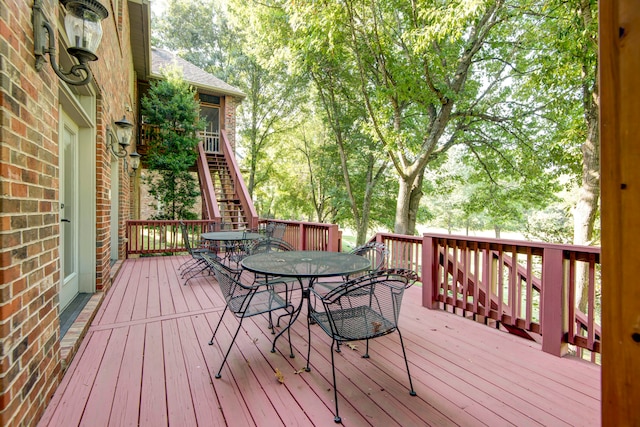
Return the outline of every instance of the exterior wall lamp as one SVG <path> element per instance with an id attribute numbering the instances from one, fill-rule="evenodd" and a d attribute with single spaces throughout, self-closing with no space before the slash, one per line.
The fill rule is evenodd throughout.
<path id="1" fill-rule="evenodd" d="M 130 144 L 133 131 L 133 124 L 127 120 L 124 115 L 123 118 L 114 122 L 115 132 L 115 138 L 109 127 L 107 127 L 107 134 L 109 139 L 108 146 L 116 157 L 125 158 L 128 153 L 127 148 Z M 120 146 L 116 149 L 116 144 Z"/>
<path id="2" fill-rule="evenodd" d="M 34 41 L 34 51 L 36 58 L 35 67 L 37 71 L 41 70 L 48 54 L 51 65 L 56 74 L 65 82 L 72 85 L 87 85 L 92 79 L 92 74 L 87 63 L 99 59 L 95 54 L 102 37 L 101 21 L 108 16 L 108 10 L 97 0 L 60 0 L 66 10 L 64 21 L 66 32 L 71 46 L 66 50 L 69 54 L 77 58 L 79 64 L 73 65 L 69 71 L 65 72 L 57 63 L 55 31 L 45 16 L 42 9 L 42 0 L 34 0 L 33 11 Z M 48 46 L 45 44 L 48 37 Z"/>
<path id="3" fill-rule="evenodd" d="M 115 136 L 108 126 L 107 127 L 108 146 L 116 157 L 121 158 L 125 158 L 125 166 L 126 164 L 126 157 L 128 153 L 127 148 L 131 144 L 131 140 L 133 132 L 133 124 L 127 120 L 124 115 L 123 118 L 114 122 L 114 126 Z M 129 156 L 133 173 L 137 170 L 140 164 L 140 155 L 135 151 L 128 155 Z M 129 169 L 126 165 L 124 169 Z M 119 148 L 115 147 L 119 144 Z"/>
<path id="4" fill-rule="evenodd" d="M 136 175 L 135 174 L 136 170 L 139 168 L 140 164 L 140 154 L 135 151 L 129 155 L 130 159 L 131 167 L 132 171 L 130 172 L 130 176 Z"/>

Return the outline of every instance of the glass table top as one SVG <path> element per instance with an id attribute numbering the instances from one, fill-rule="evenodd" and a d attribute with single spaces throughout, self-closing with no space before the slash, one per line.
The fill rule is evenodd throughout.
<path id="1" fill-rule="evenodd" d="M 248 270 L 261 274 L 303 278 L 341 276 L 348 275 L 371 268 L 371 262 L 367 258 L 357 255 L 340 252 L 312 251 L 288 251 L 284 252 L 275 252 L 252 255 L 242 259 L 242 266 Z"/>

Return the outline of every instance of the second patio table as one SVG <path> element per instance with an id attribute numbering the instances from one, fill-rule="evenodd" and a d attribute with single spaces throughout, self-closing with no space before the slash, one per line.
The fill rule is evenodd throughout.
<path id="1" fill-rule="evenodd" d="M 234 241 L 251 240 L 255 240 L 260 239 L 263 235 L 253 232 L 247 232 L 239 230 L 237 231 L 224 231 L 206 232 L 201 234 L 201 237 L 206 240 L 225 241 Z"/>
<path id="2" fill-rule="evenodd" d="M 313 286 L 313 282 L 318 278 L 324 277 L 345 276 L 371 268 L 371 263 L 369 259 L 358 255 L 340 252 L 312 251 L 286 251 L 284 252 L 274 252 L 251 255 L 244 258 L 241 263 L 243 268 L 255 273 L 273 276 L 290 277 L 298 279 L 303 290 L 302 297 L 299 305 L 293 314 L 288 326 L 278 333 L 273 342 L 272 352 L 275 352 L 275 342 L 295 321 L 300 313 L 304 298 L 308 299 L 308 287 Z M 307 279 L 309 283 L 304 287 L 303 279 Z M 292 353 L 289 357 L 295 357 Z"/>
<path id="3" fill-rule="evenodd" d="M 201 238 L 205 240 L 224 242 L 224 251 L 225 249 L 224 257 L 228 259 L 236 258 L 237 259 L 241 258 L 244 254 L 244 242 L 257 240 L 265 237 L 261 234 L 254 232 L 239 230 L 232 230 L 230 231 L 224 231 L 206 232 L 201 234 Z M 217 256 L 217 250 L 215 250 L 216 254 Z"/>

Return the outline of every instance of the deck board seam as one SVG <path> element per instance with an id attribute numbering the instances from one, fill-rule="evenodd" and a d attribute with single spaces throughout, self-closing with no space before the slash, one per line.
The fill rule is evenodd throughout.
<path id="1" fill-rule="evenodd" d="M 180 313 L 169 314 L 146 319 L 141 319 L 123 322 L 118 322 L 101 325 L 93 325 L 89 328 L 88 332 L 100 331 L 124 327 L 147 324 L 155 322 L 161 322 L 167 320 L 177 319 L 185 317 L 189 317 L 204 314 L 208 314 L 222 311 L 225 307 L 218 307 L 216 308 L 211 308 Z"/>

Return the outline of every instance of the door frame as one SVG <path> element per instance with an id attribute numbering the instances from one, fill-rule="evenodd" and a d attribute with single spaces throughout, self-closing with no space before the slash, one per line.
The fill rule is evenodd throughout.
<path id="1" fill-rule="evenodd" d="M 80 293 L 94 293 L 96 289 L 96 207 L 97 203 L 96 188 L 96 127 L 95 123 L 96 109 L 96 97 L 94 93 L 88 92 L 84 95 L 75 93 L 66 85 L 59 85 L 59 110 L 61 116 L 63 111 L 78 127 L 78 168 L 76 176 L 78 183 L 78 197 L 80 202 L 78 208 L 78 232 L 80 237 L 78 241 L 78 287 Z"/>

